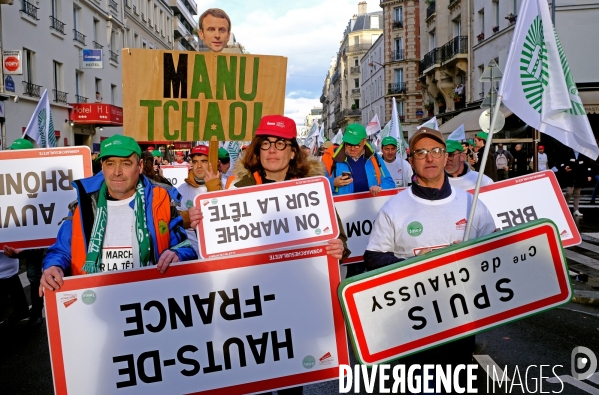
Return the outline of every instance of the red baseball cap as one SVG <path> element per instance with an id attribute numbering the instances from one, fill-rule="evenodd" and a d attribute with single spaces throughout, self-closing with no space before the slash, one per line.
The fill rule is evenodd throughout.
<path id="1" fill-rule="evenodd" d="M 182 151 L 176 151 L 175 154 L 177 156 L 184 156 L 184 152 Z"/>
<path id="2" fill-rule="evenodd" d="M 199 145 L 197 146 L 196 146 L 190 151 L 189 156 L 192 157 L 195 155 L 203 155 L 208 156 L 209 154 L 209 147 L 204 145 Z"/>
<path id="3" fill-rule="evenodd" d="M 544 146 L 540 145 L 539 144 L 538 149 L 543 150 L 544 150 Z"/>
<path id="4" fill-rule="evenodd" d="M 149 151 L 153 151 L 155 148 L 152 146 L 150 146 L 146 149 Z"/>
<path id="5" fill-rule="evenodd" d="M 262 117 L 262 118 L 255 134 L 256 136 L 261 135 L 279 137 L 285 139 L 292 139 L 297 137 L 297 132 L 296 123 L 290 118 L 279 115 L 270 115 Z"/>

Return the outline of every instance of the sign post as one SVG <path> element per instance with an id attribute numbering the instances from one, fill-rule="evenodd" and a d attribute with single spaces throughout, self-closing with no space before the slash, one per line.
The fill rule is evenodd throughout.
<path id="1" fill-rule="evenodd" d="M 372 365 L 396 359 L 541 312 L 567 303 L 573 297 L 567 267 L 556 226 L 550 220 L 538 220 L 530 223 L 442 249 L 346 280 L 340 285 L 339 294 L 357 359 L 362 363 Z"/>
<path id="2" fill-rule="evenodd" d="M 257 393 L 337 378 L 340 364 L 349 364 L 345 327 L 335 292 L 340 281 L 338 261 L 327 255 L 324 247 L 310 247 L 248 256 L 173 264 L 163 276 L 153 267 L 93 275 L 66 277 L 60 292 L 46 292 L 46 312 L 55 390 L 57 395 L 125 392 L 129 394 L 236 394 Z"/>

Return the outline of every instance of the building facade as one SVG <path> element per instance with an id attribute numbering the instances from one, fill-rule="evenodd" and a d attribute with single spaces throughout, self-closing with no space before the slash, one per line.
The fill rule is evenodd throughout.
<path id="1" fill-rule="evenodd" d="M 385 112 L 385 69 L 383 65 L 384 59 L 384 35 L 381 35 L 361 59 L 360 63 L 361 73 L 361 115 L 362 123 L 365 127 L 376 114 L 382 126 L 388 121 Z"/>
<path id="2" fill-rule="evenodd" d="M 396 100 L 399 115 L 403 130 L 409 135 L 415 131 L 424 115 L 422 108 L 422 90 L 419 78 L 419 69 L 421 49 L 421 5 L 418 0 L 383 0 L 379 5 L 383 8 L 384 20 L 384 34 L 385 96 L 385 120 L 390 120 L 392 109 L 392 97 Z"/>
<path id="3" fill-rule="evenodd" d="M 197 24 L 194 18 L 197 14 L 197 3 L 193 0 L 165 0 L 170 7 L 174 15 L 173 20 L 174 23 L 172 29 L 174 34 L 174 38 L 177 43 L 173 49 L 191 51 L 197 51 L 199 46 L 197 37 L 195 31 Z"/>
<path id="4" fill-rule="evenodd" d="M 116 133 L 122 134 L 121 50 L 125 44 L 125 1 L 110 0 L 103 2 L 96 0 L 51 0 L 35 2 L 19 0 L 12 5 L 2 5 L 2 50 L 20 51 L 22 58 L 22 74 L 4 76 L 4 90 L 10 97 L 5 104 L 6 147 L 21 136 L 45 89 L 48 93 L 58 146 L 85 145 L 98 148 L 100 140 Z M 114 115 L 115 122 L 98 117 L 94 123 L 76 121 L 73 110 L 79 105 L 86 105 L 87 102 L 100 111 L 109 112 Z M 103 68 L 84 68 L 82 49 L 101 49 L 103 56 Z"/>
<path id="5" fill-rule="evenodd" d="M 124 7 L 125 13 L 125 41 L 124 46 L 129 48 L 166 49 L 172 50 L 174 45 L 173 28 L 173 13 L 167 3 L 163 0 L 153 0 L 149 2 L 146 0 L 127 0 Z"/>

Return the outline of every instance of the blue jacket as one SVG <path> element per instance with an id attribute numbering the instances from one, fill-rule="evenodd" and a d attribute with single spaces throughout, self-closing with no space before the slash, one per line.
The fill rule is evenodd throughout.
<path id="1" fill-rule="evenodd" d="M 368 188 L 375 186 L 380 186 L 383 190 L 395 188 L 395 184 L 381 157 L 377 155 L 368 143 L 364 146 L 366 159 L 365 168 L 368 181 Z M 354 182 L 345 186 L 336 188 L 334 186 L 334 178 L 338 177 L 344 172 L 351 172 L 351 168 L 347 162 L 348 160 L 345 150 L 344 144 L 341 144 L 334 155 L 332 167 L 329 172 L 330 176 L 328 177 L 333 191 L 333 195 L 341 195 L 354 193 Z"/>
<path id="2" fill-rule="evenodd" d="M 101 172 L 95 176 L 75 181 L 73 185 L 77 192 L 77 205 L 72 204 L 69 215 L 62 224 L 59 230 L 55 244 L 48 248 L 43 264 L 44 270 L 52 266 L 60 266 L 65 273 L 84 274 L 81 270 L 81 252 L 87 252 L 88 242 L 96 213 L 97 201 L 100 188 L 105 179 Z M 189 242 L 185 231 L 182 226 L 182 219 L 175 207 L 171 205 L 171 201 L 178 201 L 181 197 L 176 189 L 154 183 L 141 174 L 140 178 L 144 184 L 146 208 L 146 221 L 153 247 L 153 261 L 157 262 L 163 251 L 159 251 L 157 237 L 157 229 L 158 219 L 154 217 L 154 207 L 160 203 L 164 204 L 168 202 L 159 202 L 154 199 L 158 187 L 167 191 L 168 195 L 161 194 L 169 200 L 170 209 L 168 245 L 169 249 L 175 252 L 181 261 L 197 259 L 197 255 Z M 78 236 L 78 240 L 83 240 L 82 245 L 85 251 L 75 248 L 75 253 L 78 257 L 73 257 L 73 242 Z M 81 226 L 74 226 L 73 221 L 76 214 Z M 134 201 L 130 204 L 133 208 Z M 78 235 L 73 233 L 83 233 Z"/>

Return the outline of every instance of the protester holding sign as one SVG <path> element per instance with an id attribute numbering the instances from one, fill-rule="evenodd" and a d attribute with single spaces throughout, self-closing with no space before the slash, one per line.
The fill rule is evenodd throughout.
<path id="1" fill-rule="evenodd" d="M 452 187 L 468 191 L 475 188 L 479 173 L 471 169 L 466 162 L 466 156 L 463 151 L 463 146 L 459 142 L 452 140 L 446 140 L 446 148 L 448 156 L 447 163 L 445 167 L 445 170 L 449 177 L 449 181 Z M 483 175 L 481 186 L 485 186 L 494 183 L 491 179 L 485 175 Z"/>
<path id="2" fill-rule="evenodd" d="M 196 259 L 197 255 L 191 246 L 181 225 L 181 216 L 171 203 L 181 197 L 175 189 L 170 191 L 150 181 L 142 174 L 141 148 L 133 138 L 119 135 L 115 135 L 101 142 L 100 158 L 102 162 L 102 173 L 92 177 L 78 180 L 73 183 L 78 195 L 77 202 L 72 204 L 69 217 L 64 220 L 57 236 L 56 243 L 49 248 L 43 264 L 44 270 L 40 286 L 51 291 L 60 289 L 64 276 L 122 270 L 153 265 L 163 274 L 172 262 Z"/>
<path id="3" fill-rule="evenodd" d="M 393 136 L 388 136 L 383 139 L 381 144 L 382 148 L 383 159 L 395 183 L 395 187 L 406 187 L 410 185 L 413 172 L 409 163 L 400 156 L 397 156 L 397 150 L 398 142 Z"/>
<path id="4" fill-rule="evenodd" d="M 469 211 L 472 201 L 472 195 L 465 191 L 452 187 L 444 170 L 447 164 L 446 144 L 441 133 L 433 129 L 422 127 L 414 134 L 409 142 L 411 155 L 409 160 L 414 170 L 415 179 L 412 185 L 385 203 L 378 214 L 372 230 L 364 258 L 367 269 L 372 270 L 385 266 L 459 242 L 463 240 Z M 471 362 L 474 345 L 474 337 L 468 337 L 449 344 L 416 354 L 408 359 L 409 363 L 448 364 L 467 364 Z M 476 209 L 472 231 L 472 239 L 494 232 L 495 226 L 493 218 L 486 206 L 479 201 Z"/>
<path id="5" fill-rule="evenodd" d="M 347 127 L 343 136 L 343 143 L 336 152 L 333 161 L 331 169 L 327 169 L 329 174 L 332 174 L 329 178 L 332 186 L 334 195 L 339 195 L 369 191 L 375 197 L 381 190 L 394 188 L 395 184 L 389 173 L 382 159 L 366 141 L 367 135 L 364 126 L 357 124 L 350 124 Z"/>
<path id="6" fill-rule="evenodd" d="M 229 152 L 222 147 L 218 149 L 218 170 L 221 174 L 221 184 L 226 186 L 228 178 L 232 173 L 233 169 L 231 165 L 231 160 Z"/>

